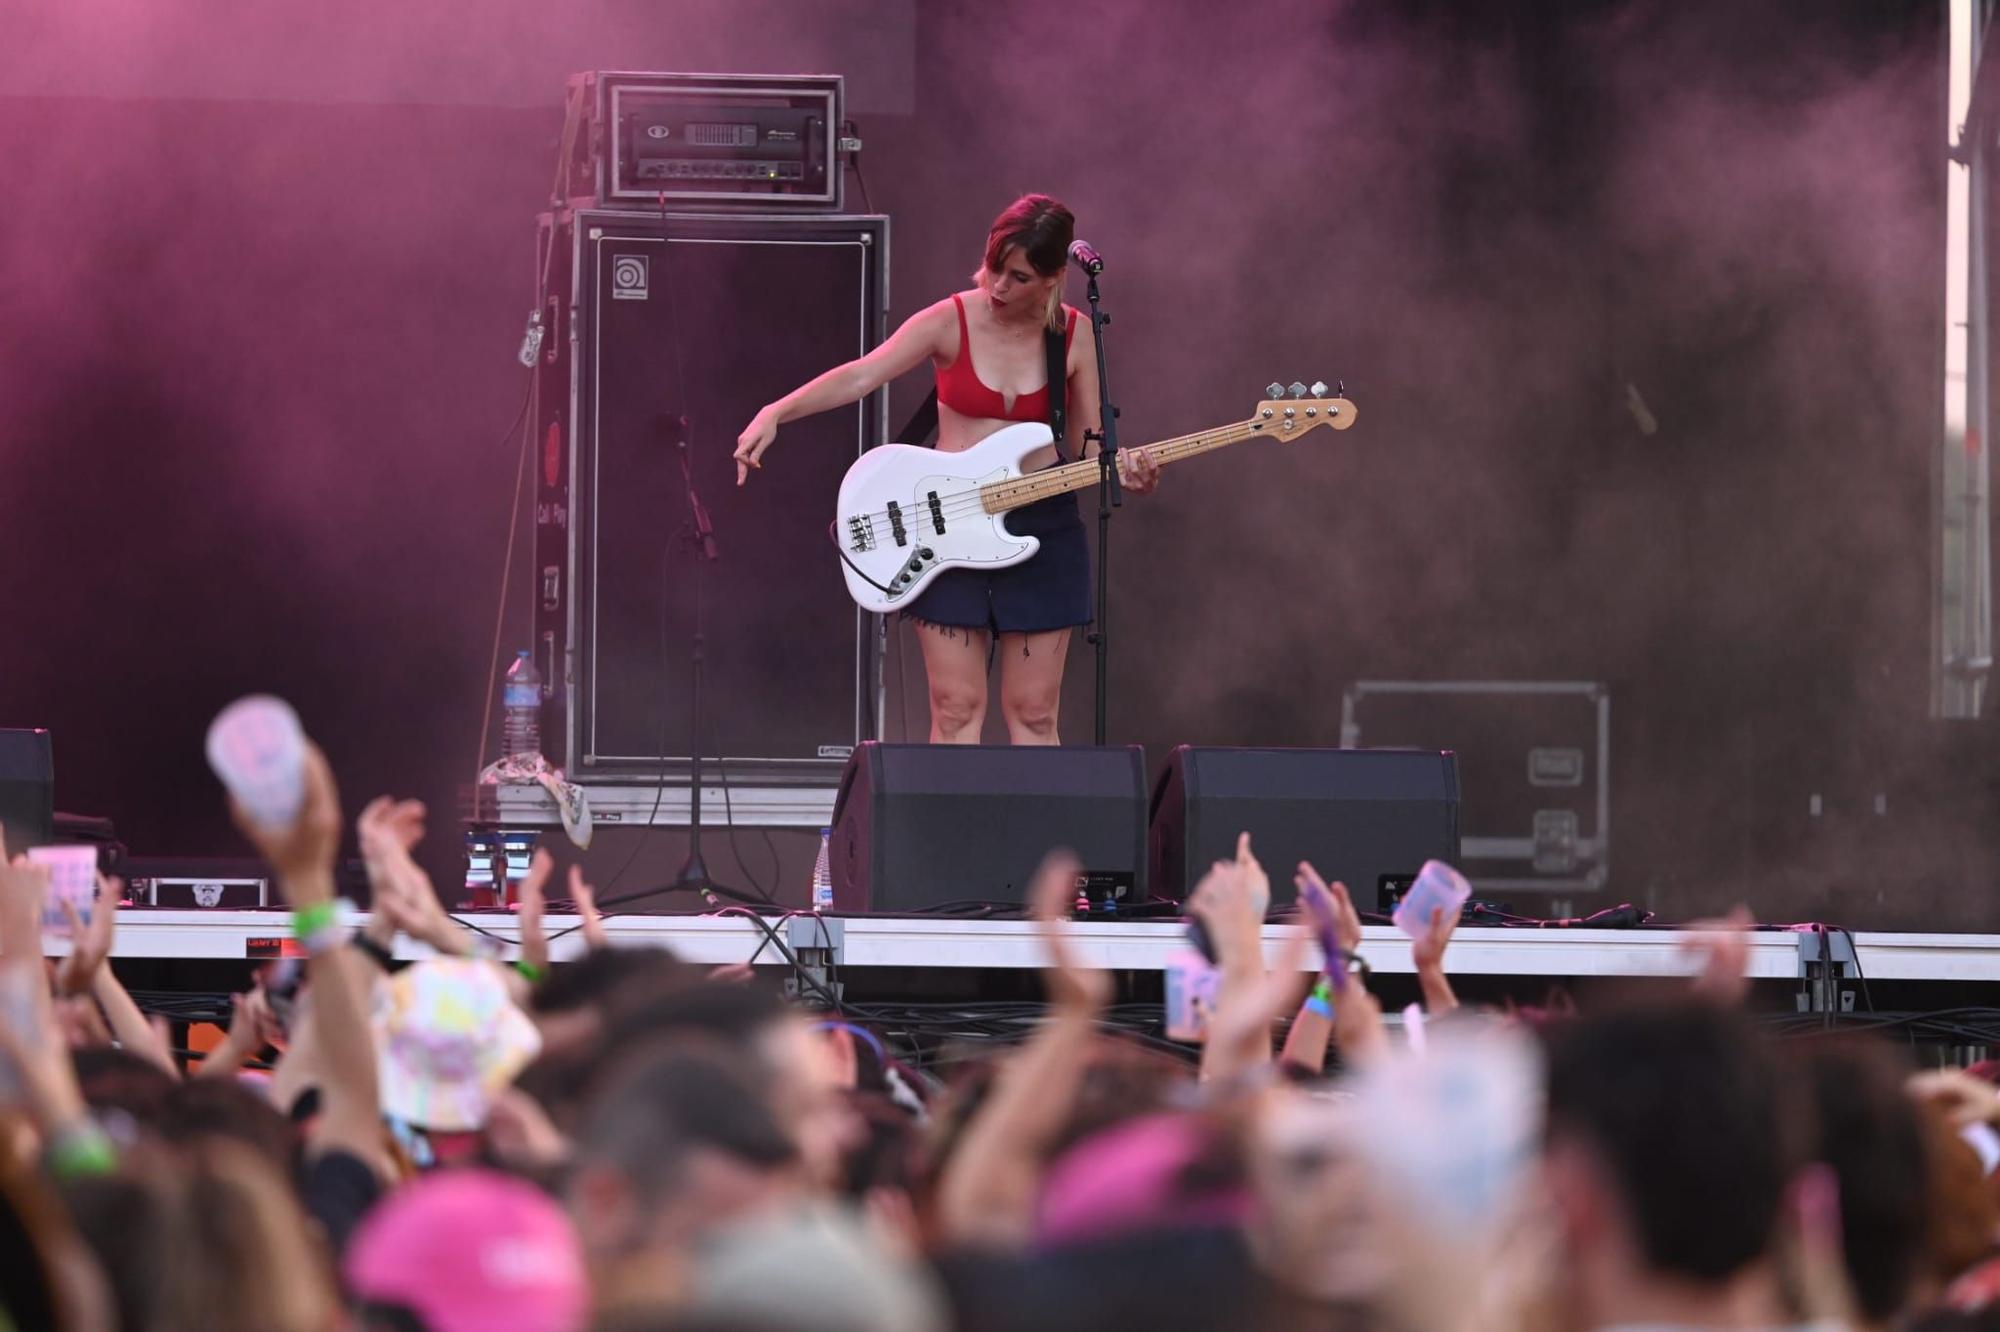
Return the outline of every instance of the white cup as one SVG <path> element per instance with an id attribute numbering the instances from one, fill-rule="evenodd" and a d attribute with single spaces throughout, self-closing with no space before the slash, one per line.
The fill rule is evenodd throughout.
<path id="1" fill-rule="evenodd" d="M 284 700 L 268 695 L 249 695 L 229 705 L 214 719 L 207 733 L 206 752 L 211 767 L 252 821 L 275 832 L 292 826 L 303 806 L 305 774 L 305 736 L 296 712 Z"/>
<path id="2" fill-rule="evenodd" d="M 1451 866 L 1441 861 L 1429 860 L 1424 863 L 1410 890 L 1398 905 L 1392 917 L 1393 923 L 1413 939 L 1420 938 L 1428 930 L 1432 911 L 1442 908 L 1447 919 L 1456 919 L 1472 892 L 1468 881 Z"/>

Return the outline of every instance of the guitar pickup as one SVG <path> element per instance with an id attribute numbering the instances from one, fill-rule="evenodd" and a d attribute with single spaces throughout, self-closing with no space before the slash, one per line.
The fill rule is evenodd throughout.
<path id="1" fill-rule="evenodd" d="M 877 544 L 871 517 L 864 515 L 857 515 L 849 518 L 849 539 L 850 549 L 855 553 L 863 553 L 874 549 Z"/>
<path id="2" fill-rule="evenodd" d="M 894 501 L 889 501 L 886 507 L 895 543 L 899 547 L 908 546 L 908 537 L 900 505 Z"/>
<path id="3" fill-rule="evenodd" d="M 936 534 L 943 534 L 946 530 L 940 497 L 936 491 L 928 492 L 927 501 Z"/>

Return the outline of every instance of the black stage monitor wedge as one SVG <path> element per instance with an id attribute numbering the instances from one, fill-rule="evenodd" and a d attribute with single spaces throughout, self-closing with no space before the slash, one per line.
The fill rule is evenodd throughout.
<path id="1" fill-rule="evenodd" d="M 1446 751 L 1212 748 L 1175 748 L 1152 794 L 1148 876 L 1155 892 L 1184 899 L 1214 861 L 1233 857 L 1238 833 L 1250 831 L 1254 852 L 1270 877 L 1274 905 L 1294 900 L 1293 874 L 1300 860 L 1310 861 L 1330 881 L 1344 881 L 1360 910 L 1387 910 L 1391 893 L 1401 893 L 1427 858 L 1456 862 L 1460 848 L 1460 797 L 1455 754 Z"/>
<path id="2" fill-rule="evenodd" d="M 0 729 L 0 822 L 10 854 L 51 842 L 54 822 L 52 744 L 50 732 L 44 729 Z"/>
<path id="3" fill-rule="evenodd" d="M 1047 850 L 1064 846 L 1075 852 L 1097 895 L 1139 902 L 1145 900 L 1145 759 L 1142 747 L 1062 747 L 889 744 L 871 741 L 858 745 L 842 776 L 833 817 L 831 873 L 835 909 L 844 912 L 925 912 L 969 902 L 1024 904 L 1034 872 Z"/>

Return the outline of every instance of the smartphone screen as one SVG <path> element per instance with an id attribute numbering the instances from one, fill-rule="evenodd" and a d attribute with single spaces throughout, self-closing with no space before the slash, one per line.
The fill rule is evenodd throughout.
<path id="1" fill-rule="evenodd" d="M 43 904 L 43 933 L 65 939 L 73 932 L 61 906 L 68 901 L 85 925 L 89 924 L 93 914 L 96 892 L 97 852 L 95 846 L 55 845 L 29 848 L 27 854 L 31 862 L 46 867 L 49 875 L 48 895 Z"/>
<path id="2" fill-rule="evenodd" d="M 1164 974 L 1165 988 L 1166 1032 L 1169 1039 L 1198 1044 L 1206 1039 L 1206 1014 L 1214 1006 L 1220 977 L 1220 971 L 1193 949 L 1178 950 L 1168 958 Z"/>

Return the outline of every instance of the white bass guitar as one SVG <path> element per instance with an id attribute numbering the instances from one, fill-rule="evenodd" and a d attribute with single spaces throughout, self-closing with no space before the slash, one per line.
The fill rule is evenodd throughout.
<path id="1" fill-rule="evenodd" d="M 1092 458 L 1023 474 L 1021 460 L 1052 443 L 1052 431 L 1044 423 L 1018 423 L 1001 429 L 967 450 L 955 453 L 899 444 L 883 445 L 864 454 L 849 468 L 840 487 L 837 516 L 831 530 L 851 595 L 862 608 L 877 613 L 897 612 L 915 600 L 939 573 L 954 567 L 997 569 L 1025 562 L 1039 550 L 1038 538 L 1012 533 L 1004 522 L 1009 510 L 1099 483 L 1100 463 Z M 1294 438 L 1322 425 L 1341 431 L 1355 423 L 1354 405 L 1342 396 L 1327 397 L 1325 384 L 1293 384 L 1289 389 L 1274 383 L 1249 420 L 1144 446 L 1161 466 L 1258 437 Z"/>

